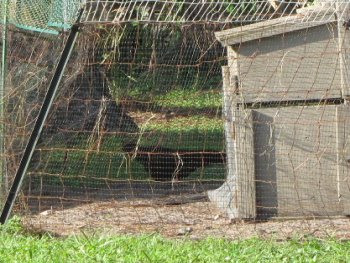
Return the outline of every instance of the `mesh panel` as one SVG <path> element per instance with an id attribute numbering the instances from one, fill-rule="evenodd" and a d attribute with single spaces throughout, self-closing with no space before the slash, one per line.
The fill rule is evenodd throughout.
<path id="1" fill-rule="evenodd" d="M 76 56 L 64 80 L 58 96 L 45 128 L 33 161 L 34 169 L 30 171 L 32 191 L 41 183 L 57 189 L 51 191 L 52 197 L 68 197 L 79 193 L 88 199 L 92 194 L 113 198 L 128 196 L 137 197 L 155 197 L 178 192 L 192 192 L 201 191 L 217 181 L 216 187 L 224 180 L 224 166 L 225 160 L 223 131 L 220 113 L 221 109 L 220 68 L 224 51 L 220 44 L 212 45 L 213 35 L 206 34 L 209 25 L 200 25 L 184 31 L 179 28 L 152 26 L 133 26 L 117 27 L 111 32 L 105 29 L 99 31 L 98 37 L 94 36 L 95 30 L 86 29 L 77 47 L 87 50 Z M 105 38 L 123 32 L 116 52 Z M 168 53 L 159 52 L 168 46 Z M 81 54 L 90 54 L 89 60 Z M 198 105 L 192 105 L 199 96 Z M 41 196 L 41 192 L 32 192 L 37 195 Z M 199 38 L 201 43 L 194 44 Z M 208 67 L 212 72 L 207 74 Z M 159 180 L 165 183 L 154 183 Z M 68 188 L 75 189 L 67 192 Z"/>
<path id="2" fill-rule="evenodd" d="M 342 221 L 333 217 L 347 216 L 350 211 L 348 179 L 348 129 L 349 115 L 348 102 L 349 5 L 347 1 L 155 1 L 86 1 L 80 33 L 30 164 L 18 198 L 15 213 L 21 214 L 28 225 L 65 234 L 87 227 L 102 228 L 120 233 L 159 232 L 172 236 L 191 234 L 202 236 L 208 235 L 251 236 L 263 229 L 287 237 L 307 226 L 310 231 L 317 230 L 327 235 L 327 225 L 321 220 L 305 224 L 300 221 L 277 223 L 274 218 L 332 218 L 331 224 L 340 233 Z M 81 3 L 70 1 L 48 1 L 32 5 L 28 12 L 40 12 L 36 19 L 16 11 L 22 20 L 10 20 L 8 39 L 4 124 L 6 175 L 3 185 L 8 189 L 17 168 L 66 40 L 67 33 L 63 29 L 69 29 Z M 234 228 L 230 223 L 242 220 L 268 220 L 266 224 L 236 224 Z M 38 33 L 37 29 L 61 31 L 58 35 Z"/>
<path id="3" fill-rule="evenodd" d="M 35 34 L 24 34 L 16 29 L 10 28 L 8 35 L 8 43 L 9 47 L 7 59 L 6 86 L 4 93 L 5 114 L 4 118 L 5 130 L 5 147 L 7 183 L 8 188 L 12 183 L 13 179 L 35 121 L 43 101 L 46 90 L 62 47 L 64 43 L 64 38 L 60 37 L 42 37 L 38 38 Z"/>
<path id="4" fill-rule="evenodd" d="M 10 22 L 22 28 L 31 30 L 49 32 L 53 33 L 58 29 L 68 29 L 74 22 L 77 15 L 77 10 L 81 7 L 85 7 L 83 22 L 88 23 L 108 23 L 137 22 L 185 23 L 202 22 L 228 23 L 233 22 L 248 23 L 267 20 L 281 16 L 288 17 L 292 14 L 299 13 L 301 17 L 313 22 L 324 21 L 324 17 L 316 17 L 312 16 L 326 10 L 335 14 L 337 12 L 340 17 L 344 16 L 344 6 L 348 5 L 347 1 L 339 0 L 289 0 L 285 1 L 273 0 L 236 0 L 208 1 L 144 0 L 139 0 L 135 1 L 127 0 L 108 0 L 104 1 L 86 0 L 82 1 L 78 0 L 38 0 L 32 1 L 26 0 L 16 1 L 12 0 L 8 2 L 9 8 L 8 13 Z M 301 12 L 300 7 L 308 7 Z M 305 13 L 312 14 L 311 16 L 305 16 Z"/>
<path id="5" fill-rule="evenodd" d="M 348 3 L 342 0 L 338 1 L 320 0 L 318 1 L 294 0 L 281 1 L 277 0 L 247 0 L 239 1 L 233 0 L 209 1 L 192 1 L 194 0 L 178 1 L 144 0 L 136 1 L 125 0 L 123 1 L 86 1 L 86 6 L 84 22 L 103 23 L 138 22 L 142 21 L 147 22 L 164 22 L 187 23 L 204 21 L 209 22 L 221 23 L 236 22 L 245 23 L 261 21 L 282 16 L 289 16 L 296 13 L 298 8 L 303 7 L 310 7 L 312 10 L 304 10 L 309 13 L 316 14 L 320 12 L 319 6 L 335 13 L 336 8 L 344 12 L 344 9 L 340 6 Z M 309 17 L 311 21 L 324 21 L 324 18 L 320 19 Z"/>
<path id="6" fill-rule="evenodd" d="M 75 0 L 62 1 L 54 0 L 28 0 L 14 1 L 3 1 L 1 6 L 2 10 L 6 8 L 5 3 L 7 4 L 7 9 L 8 22 L 15 25 L 20 28 L 27 30 L 37 31 L 43 33 L 57 34 L 58 31 L 70 28 L 76 19 L 77 12 L 81 1 Z"/>

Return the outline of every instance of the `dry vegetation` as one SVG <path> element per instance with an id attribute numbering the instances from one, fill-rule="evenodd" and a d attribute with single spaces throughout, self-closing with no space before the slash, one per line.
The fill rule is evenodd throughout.
<path id="1" fill-rule="evenodd" d="M 250 221 L 233 222 L 210 202 L 201 202 L 182 204 L 177 204 L 171 201 L 171 197 L 166 199 L 123 201 L 99 202 L 82 205 L 63 210 L 56 207 L 24 219 L 24 224 L 31 229 L 38 229 L 64 236 L 84 232 L 99 232 L 111 234 L 146 234 L 159 233 L 164 236 L 174 238 L 185 235 L 194 239 L 210 237 L 237 239 L 246 239 L 254 237 L 269 238 L 281 240 L 311 236 L 323 238 L 333 238 L 349 240 L 350 236 L 350 226 L 348 218 L 332 218 L 314 219 L 310 218 L 298 219 L 286 219 L 271 220 L 266 222 Z"/>

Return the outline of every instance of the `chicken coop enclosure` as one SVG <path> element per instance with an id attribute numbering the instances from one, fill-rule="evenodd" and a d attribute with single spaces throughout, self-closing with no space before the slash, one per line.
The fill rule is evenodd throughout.
<path id="1" fill-rule="evenodd" d="M 180 235 L 211 232 L 228 234 L 227 225 L 238 220 L 273 219 L 283 217 L 314 217 L 347 216 L 350 210 L 348 139 L 349 54 L 350 2 L 337 0 L 301 1 L 230 0 L 212 1 L 142 0 L 138 1 L 46 0 L 24 1 L 6 0 L 1 2 L 1 98 L 0 121 L 1 187 L 2 221 L 6 220 L 10 213 L 21 215 L 25 223 L 36 228 L 68 233 L 87 228 L 112 229 L 119 233 L 136 233 L 151 231 Z"/>

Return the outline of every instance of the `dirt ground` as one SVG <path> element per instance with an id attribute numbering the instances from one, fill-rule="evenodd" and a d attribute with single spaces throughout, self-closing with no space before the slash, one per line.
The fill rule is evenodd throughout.
<path id="1" fill-rule="evenodd" d="M 346 218 L 290 219 L 275 219 L 264 222 L 233 222 L 221 211 L 209 202 L 198 202 L 183 204 L 172 204 L 164 205 L 151 200 L 136 200 L 134 201 L 104 201 L 74 206 L 68 209 L 59 209 L 51 208 L 35 215 L 26 216 L 23 221 L 28 228 L 35 231 L 47 231 L 60 236 L 83 233 L 122 234 L 139 234 L 158 233 L 165 237 L 176 238 L 185 236 L 192 239 L 199 239 L 207 237 L 220 237 L 232 239 L 243 239 L 252 237 L 271 238 L 282 240 L 293 238 L 304 238 L 310 235 L 323 238 L 332 237 L 344 240 L 350 239 L 350 220 Z"/>

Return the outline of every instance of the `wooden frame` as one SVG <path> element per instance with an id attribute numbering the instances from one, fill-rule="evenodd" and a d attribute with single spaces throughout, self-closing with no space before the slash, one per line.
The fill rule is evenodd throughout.
<path id="1" fill-rule="evenodd" d="M 350 71 L 348 66 L 350 57 L 350 30 L 343 25 L 344 18 L 350 19 L 350 3 L 323 8 L 318 6 L 317 11 L 308 8 L 296 15 L 217 32 L 216 37 L 227 48 L 228 58 L 228 66 L 223 67 L 224 112 L 228 162 L 228 174 L 226 182 L 219 188 L 208 193 L 210 200 L 227 210 L 231 218 L 238 219 L 278 216 L 322 216 L 350 214 L 350 134 L 349 130 L 350 112 L 347 102 L 350 94 Z M 294 107 L 289 106 L 294 103 Z"/>

